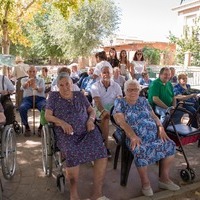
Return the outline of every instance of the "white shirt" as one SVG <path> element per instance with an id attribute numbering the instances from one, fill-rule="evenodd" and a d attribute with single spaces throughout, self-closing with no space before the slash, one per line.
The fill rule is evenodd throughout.
<path id="1" fill-rule="evenodd" d="M 4 89 L 2 84 L 3 76 L 3 75 L 0 75 L 0 91 L 4 90 L 5 91 L 14 92 L 15 89 L 14 86 L 10 80 L 5 76 L 4 76 L 4 80 L 3 85 L 4 83 Z M 0 95 L 1 97 L 1 93 Z"/>
<path id="2" fill-rule="evenodd" d="M 132 61 L 132 62 L 134 69 L 135 74 L 140 74 L 144 71 L 145 61 Z"/>
<path id="3" fill-rule="evenodd" d="M 23 88 L 24 83 L 26 83 L 28 81 L 29 77 L 24 77 L 26 78 L 22 78 L 21 81 L 21 86 L 22 84 L 21 88 L 23 91 L 23 97 L 33 96 L 33 89 L 30 87 L 26 88 L 28 89 Z M 45 92 L 44 94 L 45 88 L 45 83 L 43 78 L 37 77 L 36 80 L 36 86 L 39 88 L 43 88 L 43 91 L 41 92 L 36 91 L 35 95 L 37 96 L 44 97 L 45 97 Z"/>
<path id="4" fill-rule="evenodd" d="M 96 97 L 100 97 L 101 101 L 101 102 L 104 107 L 109 104 L 112 105 L 113 105 L 116 98 L 120 96 L 122 96 L 122 92 L 121 88 L 118 83 L 117 83 L 112 80 L 110 80 L 110 86 L 106 89 L 103 84 L 101 80 L 95 83 L 91 86 L 91 92 L 92 98 Z"/>

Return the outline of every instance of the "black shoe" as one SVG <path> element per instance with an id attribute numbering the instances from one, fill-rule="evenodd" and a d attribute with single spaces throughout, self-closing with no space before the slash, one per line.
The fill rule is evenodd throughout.
<path id="1" fill-rule="evenodd" d="M 26 129 L 24 135 L 26 137 L 30 137 L 31 135 L 31 130 L 30 129 Z"/>
<path id="2" fill-rule="evenodd" d="M 110 149 L 107 148 L 107 152 L 108 158 L 112 158 L 111 152 Z"/>
<path id="3" fill-rule="evenodd" d="M 38 128 L 38 133 L 37 131 L 38 137 L 41 137 L 42 128 Z"/>

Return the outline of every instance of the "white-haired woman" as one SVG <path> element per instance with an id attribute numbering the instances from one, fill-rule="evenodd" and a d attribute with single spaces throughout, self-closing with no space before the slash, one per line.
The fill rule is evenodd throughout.
<path id="1" fill-rule="evenodd" d="M 151 187 L 147 172 L 147 166 L 156 162 L 160 160 L 160 168 L 159 187 L 164 189 L 173 190 L 178 190 L 180 187 L 171 181 L 169 174 L 170 167 L 174 159 L 175 149 L 175 143 L 169 139 L 161 123 L 158 118 L 154 113 L 151 107 L 146 98 L 139 96 L 140 88 L 139 83 L 135 80 L 129 80 L 125 82 L 124 89 L 125 97 L 120 99 L 116 99 L 114 105 L 114 117 L 117 123 L 124 130 L 127 137 L 128 138 L 126 142 L 128 147 L 134 156 L 134 160 L 140 176 L 142 185 L 142 193 L 146 196 L 153 196 L 153 191 Z"/>
<path id="2" fill-rule="evenodd" d="M 86 98 L 81 92 L 77 91 L 72 91 L 72 81 L 68 74 L 64 73 L 59 73 L 57 80 L 57 84 L 60 91 L 51 92 L 48 99 L 45 112 L 45 116 L 46 120 L 55 124 L 55 130 L 57 141 L 57 145 L 65 157 L 66 159 L 66 171 L 67 177 L 69 181 L 70 195 L 70 200 L 80 200 L 78 192 L 79 165 L 88 162 L 94 161 L 94 183 L 93 192 L 91 200 L 107 200 L 109 199 L 102 195 L 102 190 L 103 182 L 105 174 L 107 162 L 107 154 L 106 149 L 103 143 L 103 140 L 98 128 L 94 124 L 95 117 L 95 113 L 92 107 Z"/>

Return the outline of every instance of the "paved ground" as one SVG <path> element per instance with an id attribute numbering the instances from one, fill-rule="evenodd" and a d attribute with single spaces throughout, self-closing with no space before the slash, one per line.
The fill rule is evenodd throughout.
<path id="1" fill-rule="evenodd" d="M 63 200 L 69 199 L 69 194 L 66 183 L 66 192 L 62 194 L 56 189 L 56 172 L 55 170 L 52 177 L 45 177 L 42 166 L 41 139 L 35 135 L 27 138 L 21 134 L 17 136 L 17 168 L 16 173 L 12 180 L 7 181 L 1 176 L 4 191 L 3 194 L 4 200 L 35 200 L 39 199 L 46 200 Z M 185 150 L 190 164 L 196 173 L 196 177 L 193 184 L 192 182 L 187 184 L 182 181 L 179 175 L 180 170 L 186 167 L 185 161 L 182 154 L 177 153 L 174 165 L 171 174 L 173 180 L 181 186 L 181 190 L 177 192 L 166 191 L 158 189 L 158 165 L 153 165 L 149 167 L 149 175 L 155 194 L 153 198 L 147 198 L 141 195 L 141 186 L 138 174 L 134 164 L 132 165 L 127 186 L 125 187 L 120 186 L 120 162 L 117 170 L 113 170 L 113 159 L 110 160 L 108 164 L 104 188 L 105 195 L 113 200 L 126 200 L 135 199 L 139 200 L 152 199 L 176 199 L 174 196 L 193 191 L 200 188 L 200 163 L 199 148 L 197 148 L 197 143 L 190 145 L 186 145 Z M 81 166 L 79 187 L 81 199 L 89 198 L 92 184 L 92 165 L 89 163 Z M 110 137 L 110 145 L 113 155 L 116 146 L 112 137 Z M 33 115 L 29 112 L 29 120 L 31 125 L 32 118 L 30 117 Z M 111 126 L 110 136 L 114 130 Z M 37 116 L 36 122 L 38 126 L 39 120 Z M 16 118 L 19 119 L 18 113 Z M 194 199 L 200 199 L 198 197 Z"/>

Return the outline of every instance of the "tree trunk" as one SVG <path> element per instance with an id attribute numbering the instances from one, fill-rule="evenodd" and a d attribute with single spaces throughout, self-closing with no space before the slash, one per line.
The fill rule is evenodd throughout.
<path id="1" fill-rule="evenodd" d="M 10 42 L 8 34 L 8 24 L 6 20 L 3 20 L 3 22 L 1 26 L 2 28 L 3 33 L 2 40 L 2 54 L 9 54 L 10 48 Z"/>

